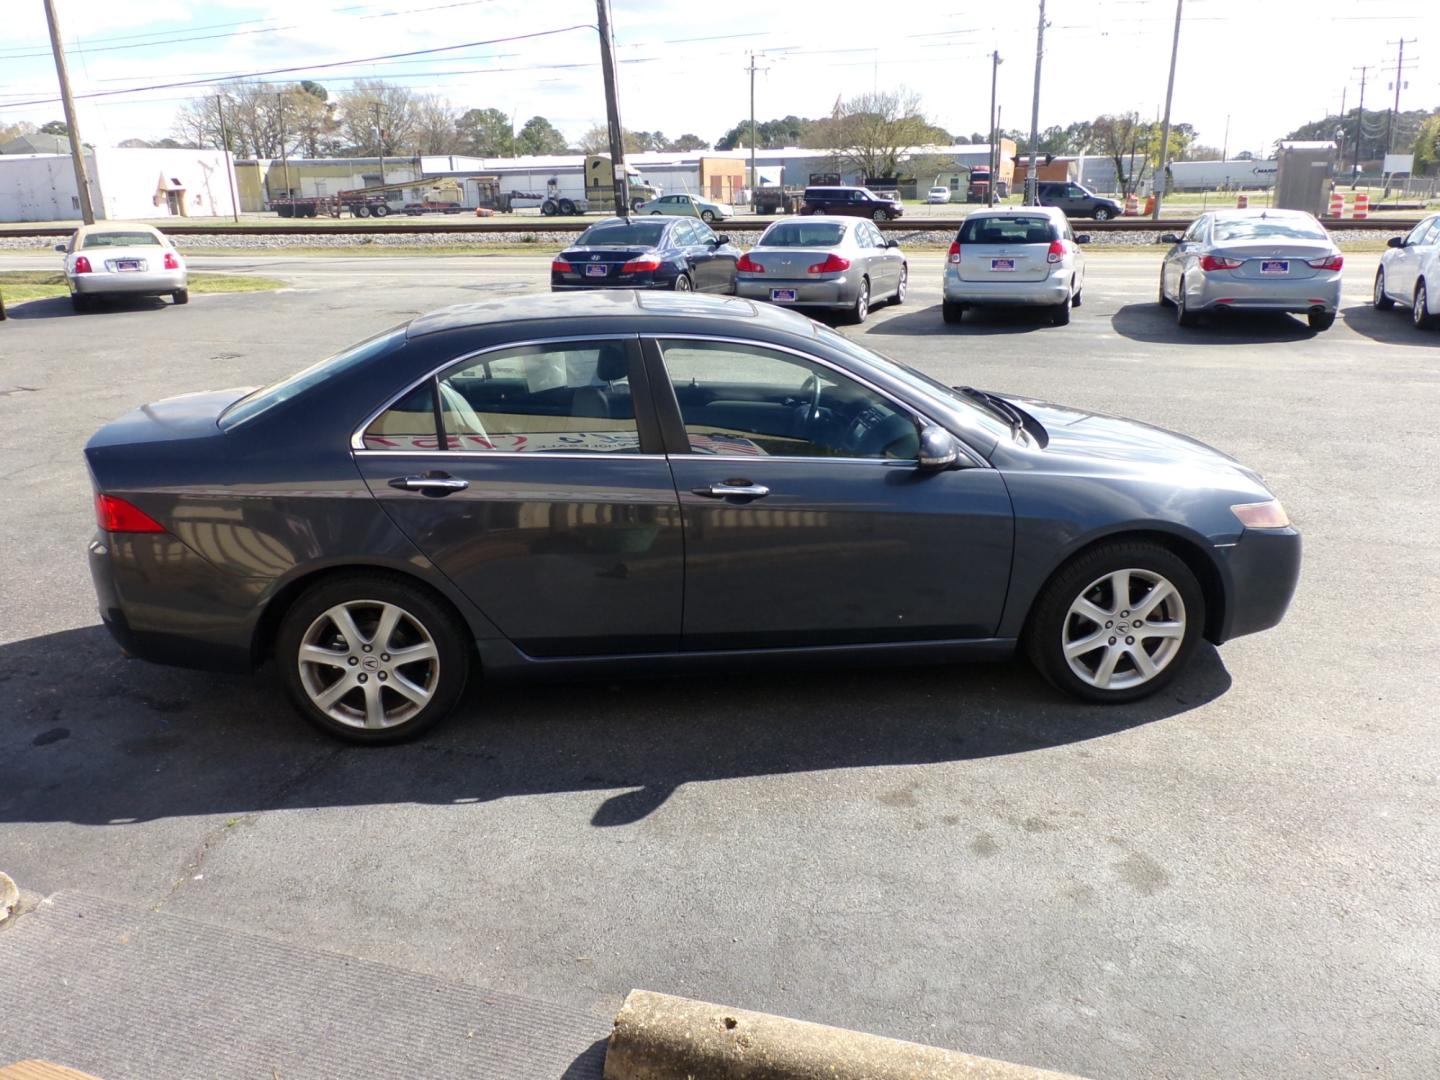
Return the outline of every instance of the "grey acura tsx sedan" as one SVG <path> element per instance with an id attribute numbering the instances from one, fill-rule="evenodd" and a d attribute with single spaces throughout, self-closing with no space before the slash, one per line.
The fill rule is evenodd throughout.
<path id="1" fill-rule="evenodd" d="M 487 301 L 422 315 L 265 389 L 192 394 L 148 404 L 103 427 L 86 446 L 100 529 L 88 548 L 103 621 L 128 653 L 162 662 L 245 672 L 271 659 L 299 711 L 325 731 L 359 742 L 389 742 L 415 734 L 453 709 L 469 677 L 522 673 L 699 670 L 756 660 L 962 660 L 1004 657 L 1020 646 L 1051 683 L 1086 700 L 1123 703 L 1154 692 L 1176 677 L 1203 639 L 1216 643 L 1277 624 L 1299 576 L 1300 537 L 1258 475 L 1217 450 L 1144 424 L 969 388 L 951 388 L 793 312 L 739 298 L 610 291 Z"/>

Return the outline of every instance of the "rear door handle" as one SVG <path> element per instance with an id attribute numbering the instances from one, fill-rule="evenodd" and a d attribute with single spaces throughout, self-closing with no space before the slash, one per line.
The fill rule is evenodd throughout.
<path id="1" fill-rule="evenodd" d="M 442 496 L 468 488 L 469 484 L 466 480 L 451 477 L 443 473 L 431 473 L 394 478 L 388 482 L 391 487 L 402 490 L 415 491 L 434 496 Z"/>
<path id="2" fill-rule="evenodd" d="M 692 489 L 693 493 L 704 497 L 715 498 L 737 497 L 758 498 L 768 495 L 770 489 L 763 485 L 750 483 L 746 481 L 726 482 L 712 484 L 707 487 L 700 487 Z"/>

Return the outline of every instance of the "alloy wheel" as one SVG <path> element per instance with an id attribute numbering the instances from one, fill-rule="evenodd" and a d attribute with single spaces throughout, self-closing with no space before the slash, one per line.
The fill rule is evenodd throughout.
<path id="1" fill-rule="evenodd" d="M 1061 633 L 1063 654 L 1072 673 L 1084 683 L 1099 690 L 1125 690 L 1148 683 L 1175 660 L 1182 648 L 1186 630 L 1186 611 L 1180 592 L 1168 579 L 1154 571 L 1134 568 L 1113 571 L 1090 583 L 1070 605 Z"/>
<path id="2" fill-rule="evenodd" d="M 316 708 L 340 724 L 353 728 L 380 729 L 393 727 L 412 719 L 431 702 L 440 678 L 439 652 L 433 635 L 415 615 L 395 604 L 374 600 L 354 600 L 332 606 L 313 620 L 301 640 L 296 658 L 302 688 Z"/>
<path id="3" fill-rule="evenodd" d="M 1415 327 L 1421 329 L 1428 328 L 1431 324 L 1432 319 L 1428 311 L 1428 297 L 1425 283 L 1421 281 L 1417 286 L 1412 305 L 1412 321 Z"/>

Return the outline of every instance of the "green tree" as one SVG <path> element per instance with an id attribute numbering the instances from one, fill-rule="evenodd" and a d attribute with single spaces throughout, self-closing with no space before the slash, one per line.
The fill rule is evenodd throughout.
<path id="1" fill-rule="evenodd" d="M 700 150 L 710 149 L 710 144 L 698 136 L 687 132 L 675 140 L 665 148 L 670 151 L 685 153 Z"/>
<path id="2" fill-rule="evenodd" d="M 53 120 L 44 124 L 39 128 L 39 132 L 44 134 L 56 136 L 68 136 L 68 125 L 64 122 L 60 120 Z"/>
<path id="3" fill-rule="evenodd" d="M 753 143 L 757 148 L 772 149 L 803 145 L 807 131 L 817 122 L 791 115 L 783 118 L 755 123 L 755 138 L 751 137 L 749 120 L 743 120 L 728 131 L 713 145 L 716 151 L 732 151 L 743 145 L 747 150 Z"/>
<path id="4" fill-rule="evenodd" d="M 550 155 L 563 154 L 567 148 L 567 142 L 564 136 L 546 117 L 536 115 L 527 120 L 517 135 L 515 148 L 517 153 L 535 155 Z"/>
<path id="5" fill-rule="evenodd" d="M 1411 150 L 1414 155 L 1414 175 L 1420 175 L 1440 171 L 1440 111 L 1437 111 L 1420 125 Z"/>
<path id="6" fill-rule="evenodd" d="M 480 156 L 512 157 L 515 150 L 510 116 L 495 107 L 481 109 L 473 108 L 463 113 L 456 122 L 456 129 L 462 152 Z"/>

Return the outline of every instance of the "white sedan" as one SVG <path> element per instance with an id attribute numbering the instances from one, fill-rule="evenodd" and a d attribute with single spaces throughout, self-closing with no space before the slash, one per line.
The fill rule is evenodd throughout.
<path id="1" fill-rule="evenodd" d="M 1440 325 L 1440 215 L 1431 215 L 1423 220 L 1403 238 L 1397 237 L 1389 240 L 1389 249 L 1383 254 L 1374 285 L 1374 306 L 1381 310 L 1389 309 L 1397 302 L 1409 306 L 1414 326 L 1422 329 Z"/>
<path id="2" fill-rule="evenodd" d="M 64 268 L 72 303 L 76 311 L 87 310 L 96 297 L 107 295 L 144 296 L 170 296 L 176 304 L 188 303 L 188 273 L 184 259 L 166 236 L 147 224 L 102 223 L 82 226 L 75 232 L 67 243 L 56 246 L 56 250 L 64 253 Z"/>
<path id="3" fill-rule="evenodd" d="M 951 193 L 948 187 L 938 185 L 929 189 L 927 197 L 927 203 L 932 204 L 948 204 L 951 200 Z"/>

